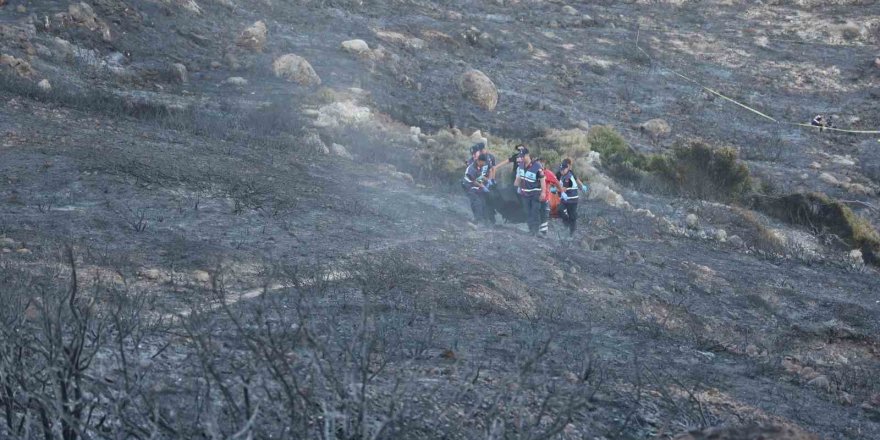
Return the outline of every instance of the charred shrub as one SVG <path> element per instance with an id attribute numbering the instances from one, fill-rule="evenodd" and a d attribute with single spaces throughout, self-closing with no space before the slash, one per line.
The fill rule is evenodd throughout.
<path id="1" fill-rule="evenodd" d="M 880 266 L 880 235 L 870 222 L 859 216 L 850 208 L 839 201 L 833 199 L 822 193 L 796 193 L 778 197 L 755 196 L 752 200 L 756 208 L 772 216 L 788 223 L 806 227 L 815 233 L 835 236 L 844 241 L 847 245 L 861 249 L 865 262 Z"/>

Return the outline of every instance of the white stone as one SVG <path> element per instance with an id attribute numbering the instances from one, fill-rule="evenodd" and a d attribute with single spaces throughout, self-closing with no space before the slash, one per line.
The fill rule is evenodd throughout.
<path id="1" fill-rule="evenodd" d="M 223 85 L 224 84 L 241 87 L 248 85 L 248 80 L 244 78 L 240 77 L 230 77 L 223 81 Z"/>
<path id="2" fill-rule="evenodd" d="M 50 92 L 52 89 L 51 83 L 46 79 L 44 79 L 39 82 L 38 82 L 37 86 L 41 91 L 46 92 Z"/>
<path id="3" fill-rule="evenodd" d="M 819 178 L 820 180 L 830 185 L 836 186 L 840 185 L 840 181 L 835 177 L 829 173 L 825 172 L 821 172 Z"/>
<path id="4" fill-rule="evenodd" d="M 372 54 L 368 44 L 364 40 L 358 39 L 344 41 L 341 45 L 342 49 L 348 52 L 360 55 L 365 55 Z"/>
<path id="5" fill-rule="evenodd" d="M 335 155 L 341 157 L 351 160 L 353 157 L 351 153 L 342 145 L 336 143 L 332 143 L 330 147 L 330 152 Z"/>
<path id="6" fill-rule="evenodd" d="M 314 70 L 309 62 L 302 57 L 294 54 L 286 54 L 276 59 L 273 63 L 273 70 L 276 77 L 295 82 L 301 85 L 308 86 L 321 84 L 321 79 Z"/>

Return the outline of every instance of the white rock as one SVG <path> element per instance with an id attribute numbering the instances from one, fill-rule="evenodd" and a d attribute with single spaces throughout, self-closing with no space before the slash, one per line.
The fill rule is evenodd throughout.
<path id="1" fill-rule="evenodd" d="M 173 63 L 171 66 L 171 73 L 175 82 L 180 83 L 186 83 L 188 80 L 188 71 L 185 65 L 181 63 Z"/>
<path id="2" fill-rule="evenodd" d="M 573 7 L 569 5 L 567 5 L 562 8 L 562 10 L 565 14 L 575 16 L 573 15 L 578 15 L 578 10 Z"/>
<path id="3" fill-rule="evenodd" d="M 276 59 L 273 63 L 273 70 L 276 76 L 305 86 L 320 85 L 321 80 L 308 61 L 298 55 L 292 54 L 286 54 Z"/>
<path id="4" fill-rule="evenodd" d="M 368 107 L 360 106 L 351 101 L 342 101 L 325 105 L 318 109 L 318 116 L 313 124 L 318 127 L 357 126 L 372 120 L 372 112 Z"/>
<path id="5" fill-rule="evenodd" d="M 230 77 L 223 81 L 222 83 L 228 85 L 234 86 L 241 87 L 248 85 L 248 80 L 244 78 L 235 76 L 237 77 Z"/>
<path id="6" fill-rule="evenodd" d="M 854 263 L 858 264 L 863 263 L 863 255 L 860 249 L 852 249 L 848 254 L 849 259 Z"/>
<path id="7" fill-rule="evenodd" d="M 727 241 L 727 234 L 725 230 L 723 229 L 717 229 L 714 234 L 715 240 L 723 243 Z"/>
<path id="8" fill-rule="evenodd" d="M 854 166 L 856 163 L 854 159 L 849 155 L 842 156 L 838 155 L 832 155 L 832 161 L 833 163 L 845 166 Z"/>
<path id="9" fill-rule="evenodd" d="M 815 170 L 821 169 L 823 167 L 819 163 L 814 161 L 810 164 L 810 168 L 811 168 Z"/>
<path id="10" fill-rule="evenodd" d="M 372 53 L 368 45 L 364 40 L 358 39 L 351 40 L 345 41 L 341 44 L 342 49 L 348 52 L 363 56 L 367 56 Z"/>
<path id="11" fill-rule="evenodd" d="M 177 4 L 184 9 L 189 11 L 197 15 L 202 15 L 202 9 L 195 0 L 177 0 Z"/>
<path id="12" fill-rule="evenodd" d="M 263 50 L 267 41 L 267 35 L 268 31 L 266 25 L 263 21 L 257 21 L 249 27 L 244 30 L 239 36 L 236 42 L 237 46 L 259 52 Z"/>
<path id="13" fill-rule="evenodd" d="M 652 138 L 656 140 L 668 136 L 671 132 L 671 127 L 669 123 L 663 119 L 656 118 L 651 120 L 647 121 L 640 125 L 640 129 L 649 134 Z"/>
<path id="14" fill-rule="evenodd" d="M 39 81 L 37 85 L 37 86 L 41 91 L 46 92 L 50 92 L 52 89 L 51 83 L 46 79 L 42 79 L 44 80 Z"/>
<path id="15" fill-rule="evenodd" d="M 376 36 L 383 41 L 390 43 L 403 45 L 408 48 L 416 50 L 422 50 L 425 46 L 425 41 L 418 38 L 407 36 L 401 33 L 392 31 L 380 30 L 376 32 Z"/>
<path id="16" fill-rule="evenodd" d="M 161 274 L 161 272 L 157 269 L 144 269 L 139 272 L 139 275 L 143 278 L 150 280 L 156 280 L 160 278 Z"/>
<path id="17" fill-rule="evenodd" d="M 352 155 L 345 147 L 341 145 L 336 143 L 332 143 L 330 147 L 330 152 L 335 155 L 341 157 L 351 160 L 354 159 Z"/>
<path id="18" fill-rule="evenodd" d="M 698 218 L 696 215 L 691 213 L 687 215 L 685 219 L 686 225 L 688 228 L 693 229 L 697 229 L 698 225 Z"/>
<path id="19" fill-rule="evenodd" d="M 820 180 L 830 185 L 836 186 L 840 185 L 840 181 L 835 177 L 829 173 L 825 172 L 821 172 L 819 178 Z"/>
<path id="20" fill-rule="evenodd" d="M 846 185 L 846 189 L 851 193 L 862 195 L 868 195 L 872 193 L 872 190 L 862 184 L 856 183 Z"/>
<path id="21" fill-rule="evenodd" d="M 211 279 L 211 277 L 209 273 L 205 271 L 201 270 L 195 270 L 192 275 L 194 280 L 198 282 L 205 283 L 209 282 Z"/>

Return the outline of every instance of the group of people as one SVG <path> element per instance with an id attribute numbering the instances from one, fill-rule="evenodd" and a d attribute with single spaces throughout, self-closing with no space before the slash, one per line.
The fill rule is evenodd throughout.
<path id="1" fill-rule="evenodd" d="M 577 226 L 578 210 L 578 203 L 582 187 L 572 170 L 572 161 L 568 159 L 563 160 L 554 173 L 540 156 L 533 158 L 525 145 L 516 145 L 514 154 L 500 164 L 493 155 L 487 152 L 485 143 L 479 143 L 471 147 L 471 156 L 468 160 L 462 183 L 467 195 L 476 222 L 494 225 L 496 213 L 494 208 L 488 199 L 494 191 L 500 191 L 496 179 L 497 169 L 508 164 L 514 164 L 514 179 L 512 183 L 523 210 L 530 234 L 535 235 L 548 233 L 551 210 L 550 199 L 557 193 L 560 199 L 557 208 L 557 213 L 569 230 L 570 235 L 574 235 Z"/>

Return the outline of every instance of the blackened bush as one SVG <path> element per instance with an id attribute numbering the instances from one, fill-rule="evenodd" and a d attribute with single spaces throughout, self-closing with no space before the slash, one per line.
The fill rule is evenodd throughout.
<path id="1" fill-rule="evenodd" d="M 870 222 L 854 213 L 848 206 L 822 193 L 796 193 L 778 197 L 756 196 L 752 199 L 755 207 L 769 215 L 788 223 L 807 227 L 815 233 L 833 234 L 843 240 L 849 245 L 861 250 L 865 262 L 876 265 L 880 265 L 880 235 Z"/>

